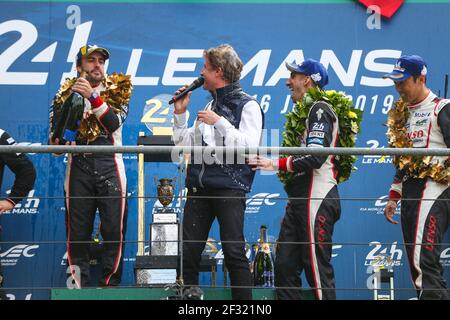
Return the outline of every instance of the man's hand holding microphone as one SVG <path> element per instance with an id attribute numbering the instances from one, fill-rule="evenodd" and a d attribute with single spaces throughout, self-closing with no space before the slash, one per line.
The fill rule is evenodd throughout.
<path id="1" fill-rule="evenodd" d="M 169 101 L 169 105 L 170 104 L 174 103 L 175 108 L 174 113 L 177 114 L 182 114 L 186 112 L 188 104 L 189 104 L 191 95 L 192 95 L 192 91 L 202 86 L 204 82 L 204 78 L 201 76 L 195 80 L 192 84 L 183 86 L 175 92 L 175 96 Z M 209 125 L 214 125 L 221 117 L 209 109 L 207 110 L 198 111 L 197 120 Z"/>

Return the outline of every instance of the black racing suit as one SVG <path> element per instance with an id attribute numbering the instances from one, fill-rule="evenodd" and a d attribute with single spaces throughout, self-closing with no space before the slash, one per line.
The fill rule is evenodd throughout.
<path id="1" fill-rule="evenodd" d="M 446 185 L 440 184 L 428 178 L 419 178 L 405 175 L 403 171 L 397 170 L 389 195 L 390 200 L 401 200 L 401 220 L 403 236 L 413 282 L 420 299 L 447 299 L 448 295 L 442 267 L 440 263 L 441 243 L 449 224 L 450 202 L 450 188 Z M 418 104 L 408 106 L 410 115 L 406 125 L 408 137 L 412 140 L 414 148 L 450 148 L 450 100 L 441 99 L 431 92 L 426 99 Z M 448 157 L 433 157 L 433 162 L 443 163 Z"/>
<path id="2" fill-rule="evenodd" d="M 33 188 L 36 176 L 35 168 L 32 163 L 25 154 L 7 153 L 4 154 L 0 154 L 0 186 L 1 188 L 5 164 L 15 175 L 15 178 L 13 186 L 7 199 L 11 204 L 15 205 L 21 201 L 29 192 Z M 8 133 L 1 129 L 0 130 L 0 145 L 14 145 L 16 142 Z M 1 288 L 3 281 L 3 277 L 1 269 L 1 262 L 0 265 L 0 288 Z M 4 292 L 0 289 L 0 300 L 6 299 Z M 2 229 L 0 224 L 0 243 L 1 241 L 1 237 Z"/>
<path id="3" fill-rule="evenodd" d="M 339 219 L 341 210 L 337 184 L 338 172 L 335 156 L 292 156 L 278 160 L 279 170 L 285 170 L 295 173 L 294 181 L 286 190 L 289 197 L 299 198 L 289 200 L 283 220 L 278 240 L 275 267 L 275 283 L 278 299 L 301 299 L 301 293 L 299 289 L 301 285 L 300 273 L 304 270 L 309 284 L 314 290 L 316 299 L 335 299 L 335 283 L 333 267 L 330 262 L 332 251 L 332 235 L 335 222 Z M 338 118 L 331 106 L 320 100 L 311 107 L 306 125 L 307 129 L 301 141 L 301 146 L 314 147 L 334 147 L 338 145 Z M 284 244 L 284 242 L 298 242 L 301 244 Z"/>
<path id="4" fill-rule="evenodd" d="M 90 244 L 81 242 L 88 242 L 92 240 L 93 227 L 97 208 L 100 215 L 100 232 L 103 240 L 101 262 L 103 267 L 99 286 L 116 286 L 120 284 L 122 271 L 124 244 L 128 214 L 126 178 L 122 154 L 113 154 L 69 154 L 64 186 L 65 196 L 67 240 L 68 274 L 72 274 L 72 283 L 74 287 L 85 287 L 89 285 L 90 256 L 89 252 Z M 115 113 L 100 97 L 92 105 L 92 111 L 101 126 L 101 133 L 95 140 L 89 143 L 78 136 L 76 143 L 80 144 L 122 146 L 122 125 L 128 115 L 128 106 L 121 106 L 121 112 Z M 51 132 L 55 127 L 60 113 L 53 108 L 50 114 Z M 85 117 L 91 108 L 91 102 L 85 98 Z M 102 84 L 93 90 L 100 92 L 105 89 Z"/>

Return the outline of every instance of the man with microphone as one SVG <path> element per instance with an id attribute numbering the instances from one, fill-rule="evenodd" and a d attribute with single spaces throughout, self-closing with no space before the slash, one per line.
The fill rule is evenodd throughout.
<path id="1" fill-rule="evenodd" d="M 227 157 L 223 159 L 214 154 L 208 155 L 209 159 L 192 157 L 187 170 L 186 184 L 188 195 L 184 210 L 183 233 L 183 272 L 185 286 L 194 286 L 198 284 L 198 275 L 201 257 L 213 221 L 217 217 L 219 224 L 225 264 L 230 273 L 233 299 L 244 300 L 252 300 L 252 281 L 248 260 L 245 253 L 244 224 L 244 214 L 246 205 L 245 196 L 251 189 L 254 173 L 249 165 L 237 162 L 235 157 Z M 188 128 L 186 112 L 192 92 L 179 96 L 184 91 L 192 91 L 192 87 L 184 86 L 176 92 L 174 115 L 174 141 L 177 146 L 202 146 L 259 147 L 264 121 L 264 114 L 259 104 L 250 96 L 243 91 L 239 83 L 243 64 L 234 49 L 230 45 L 224 44 L 204 51 L 204 64 L 201 74 L 204 79 L 203 88 L 211 93 L 212 99 L 203 110 L 198 112 L 193 126 Z"/>

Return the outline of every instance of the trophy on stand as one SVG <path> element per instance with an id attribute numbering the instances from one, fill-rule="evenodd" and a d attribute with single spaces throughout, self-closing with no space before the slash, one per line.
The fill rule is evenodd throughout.
<path id="1" fill-rule="evenodd" d="M 143 286 L 158 286 L 177 283 L 176 282 L 179 253 L 178 243 L 179 239 L 179 225 L 177 215 L 174 208 L 166 207 L 172 202 L 174 195 L 174 188 L 172 184 L 175 180 L 165 178 L 159 180 L 157 187 L 158 200 L 164 207 L 157 208 L 153 214 L 153 220 L 150 226 L 150 255 L 138 256 L 136 262 L 136 274 L 137 284 Z M 158 182 L 155 177 L 155 182 Z"/>
<path id="2" fill-rule="evenodd" d="M 373 271 L 374 275 L 373 280 L 374 300 L 394 300 L 394 268 L 395 262 L 392 257 L 386 254 L 380 254 L 372 261 Z M 385 290 L 384 294 L 379 293 Z"/>
<path id="3" fill-rule="evenodd" d="M 174 188 L 172 184 L 177 179 L 168 179 L 164 178 L 159 180 L 157 187 L 158 200 L 163 206 L 162 208 L 158 208 L 153 214 L 153 222 L 150 227 L 150 243 L 151 255 L 162 256 L 178 255 L 178 237 L 179 227 L 175 210 L 167 207 L 172 202 L 174 194 Z M 157 185 L 158 181 L 155 177 L 155 182 Z"/>
<path id="4" fill-rule="evenodd" d="M 180 225 L 175 208 L 168 208 L 174 197 L 174 185 L 175 179 L 155 179 L 157 187 L 157 197 L 162 206 L 156 209 L 153 213 L 153 220 L 150 226 L 149 244 L 150 252 L 145 252 L 145 232 L 146 234 L 145 210 L 144 162 L 171 162 L 170 156 L 161 155 L 145 154 L 142 153 L 138 155 L 138 250 L 136 258 L 135 269 L 136 284 L 139 286 L 162 286 L 175 284 L 177 280 L 177 271 L 180 261 L 179 253 Z M 138 145 L 146 145 L 161 146 L 172 145 L 171 136 L 145 136 L 141 133 L 138 140 Z"/>

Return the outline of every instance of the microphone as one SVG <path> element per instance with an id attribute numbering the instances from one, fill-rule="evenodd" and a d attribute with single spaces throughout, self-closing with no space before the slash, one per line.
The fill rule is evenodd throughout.
<path id="1" fill-rule="evenodd" d="M 173 104 L 173 103 L 187 94 L 187 93 L 196 89 L 203 85 L 205 80 L 203 76 L 200 76 L 187 87 L 184 91 L 177 95 L 172 98 L 169 102 L 169 104 Z"/>

